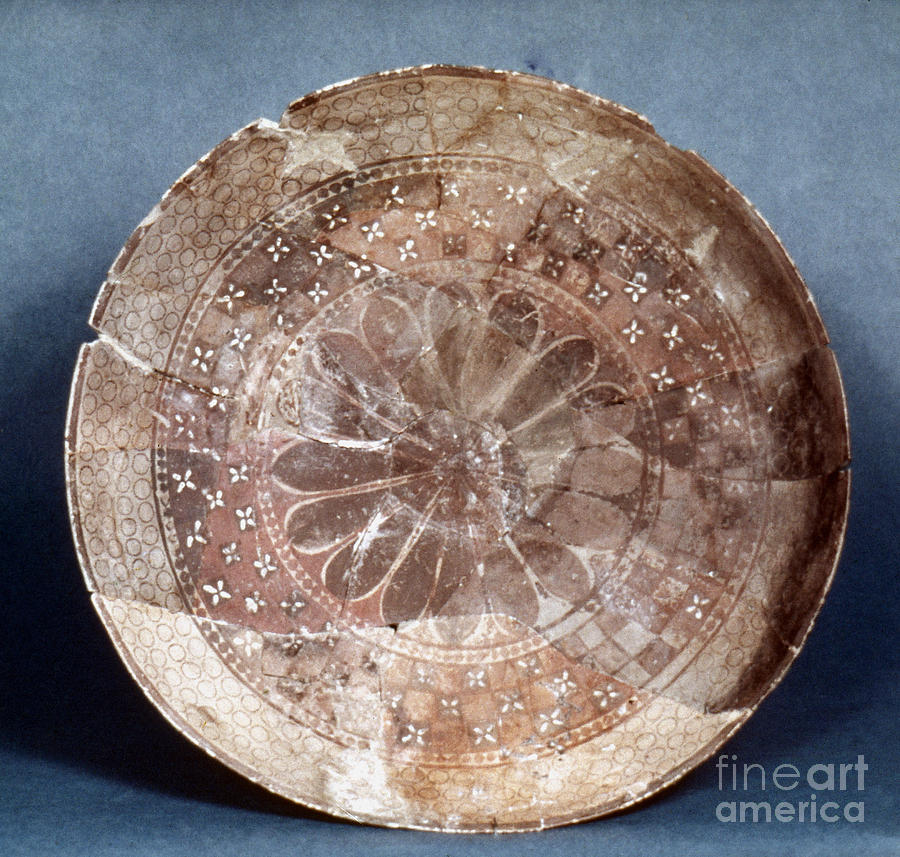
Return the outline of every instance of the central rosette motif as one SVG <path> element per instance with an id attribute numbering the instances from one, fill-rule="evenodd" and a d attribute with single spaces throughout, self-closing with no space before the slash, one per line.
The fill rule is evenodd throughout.
<path id="1" fill-rule="evenodd" d="M 457 530 L 462 527 L 486 540 L 500 540 L 521 516 L 523 509 L 525 468 L 512 442 L 507 439 L 503 427 L 496 423 L 493 429 L 441 409 L 419 418 L 393 439 L 390 452 L 391 476 L 397 483 L 393 491 L 395 497 L 410 509 L 427 516 L 434 525 Z"/>
<path id="2" fill-rule="evenodd" d="M 596 337 L 556 313 L 552 301 L 507 286 L 491 292 L 426 286 L 413 282 L 383 283 L 361 288 L 315 318 L 285 355 L 267 394 L 265 436 L 273 451 L 266 497 L 279 529 L 272 535 L 292 573 L 340 602 L 342 614 L 366 621 L 392 623 L 431 616 L 505 614 L 536 628 L 547 628 L 591 595 L 592 574 L 585 562 L 594 550 L 618 550 L 628 537 L 630 504 L 641 473 L 641 455 L 623 438 L 623 426 L 590 417 L 623 393 Z"/>

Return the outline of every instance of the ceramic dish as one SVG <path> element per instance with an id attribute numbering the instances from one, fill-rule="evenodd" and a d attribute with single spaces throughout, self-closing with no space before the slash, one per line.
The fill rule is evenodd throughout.
<path id="1" fill-rule="evenodd" d="M 219 760 L 276 793 L 336 815 L 377 824 L 452 831 L 531 830 L 599 816 L 651 795 L 709 756 L 743 723 L 796 657 L 831 581 L 845 526 L 849 478 L 846 415 L 838 369 L 810 295 L 780 243 L 748 202 L 700 157 L 669 146 L 636 113 L 566 86 L 527 75 L 437 66 L 389 72 L 332 87 L 292 103 L 279 123 L 256 121 L 216 147 L 176 183 L 130 238 L 101 289 L 91 320 L 100 338 L 82 349 L 73 384 L 66 451 L 73 530 L 92 600 L 124 662 L 150 699 L 179 731 Z"/>

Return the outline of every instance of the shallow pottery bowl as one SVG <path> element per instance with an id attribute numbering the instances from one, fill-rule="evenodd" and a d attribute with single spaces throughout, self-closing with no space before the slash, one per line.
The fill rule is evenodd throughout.
<path id="1" fill-rule="evenodd" d="M 277 123 L 260 119 L 220 144 L 179 179 L 128 240 L 102 287 L 90 320 L 100 338 L 82 349 L 75 374 L 66 442 L 70 507 L 77 548 L 95 607 L 134 679 L 175 728 L 219 760 L 277 794 L 336 815 L 378 824 L 451 831 L 529 830 L 600 816 L 651 795 L 708 757 L 744 722 L 797 655 L 830 583 L 843 535 L 849 486 L 846 413 L 838 370 L 810 294 L 779 242 L 749 203 L 699 156 L 666 145 L 645 119 L 621 107 L 549 80 L 505 72 L 435 66 L 367 76 L 299 99 Z"/>

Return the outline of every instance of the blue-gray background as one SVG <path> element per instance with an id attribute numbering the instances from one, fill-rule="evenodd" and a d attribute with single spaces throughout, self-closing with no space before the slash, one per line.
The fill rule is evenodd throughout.
<path id="1" fill-rule="evenodd" d="M 900 4 L 883 2 L 517 2 L 103 3 L 0 2 L 0 287 L 2 517 L 0 532 L 0 850 L 4 854 L 163 855 L 474 854 L 895 854 L 900 852 L 898 816 L 898 464 L 898 201 L 897 95 Z M 614 818 L 540 834 L 506 837 L 455 837 L 358 827 L 304 812 L 242 781 L 178 736 L 132 685 L 89 606 L 68 534 L 61 456 L 66 397 L 77 346 L 91 335 L 84 321 L 106 269 L 134 227 L 181 172 L 227 135 L 261 115 L 276 120 L 287 102 L 323 85 L 377 70 L 428 62 L 475 64 L 540 73 L 611 98 L 647 115 L 668 141 L 700 152 L 756 204 L 792 253 L 821 309 L 843 372 L 849 398 L 854 458 L 854 491 L 848 539 L 834 587 L 806 647 L 783 683 L 725 749 L 744 763 L 811 765 L 866 757 L 865 823 L 717 823 L 717 776 L 711 761 L 648 804 Z M 771 799 L 771 791 L 737 797 Z"/>

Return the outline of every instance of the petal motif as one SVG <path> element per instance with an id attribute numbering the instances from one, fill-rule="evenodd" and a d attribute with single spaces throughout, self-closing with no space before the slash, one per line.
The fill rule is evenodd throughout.
<path id="1" fill-rule="evenodd" d="M 586 597 L 591 589 L 591 581 L 590 576 L 581 561 L 569 550 L 564 546 L 541 539 L 519 539 L 515 544 L 532 571 L 549 592 L 560 598 L 573 603 Z"/>
<path id="2" fill-rule="evenodd" d="M 497 410 L 496 418 L 510 434 L 523 424 L 529 424 L 546 413 L 554 409 L 562 399 L 562 393 L 552 377 L 529 355 L 530 364 L 526 373 L 522 374 L 514 385 L 506 391 L 505 400 Z"/>
<path id="3" fill-rule="evenodd" d="M 294 545 L 303 552 L 316 553 L 339 544 L 363 527 L 375 511 L 381 498 L 381 492 L 374 491 L 361 494 L 329 497 L 304 501 L 292 508 L 287 517 L 287 534 Z"/>
<path id="4" fill-rule="evenodd" d="M 326 439 L 345 439 L 360 442 L 385 440 L 415 416 L 415 411 L 405 400 L 396 381 L 380 365 L 373 353 L 352 333 L 341 330 L 330 330 L 317 335 L 298 360 L 297 380 L 284 382 L 292 391 L 288 404 L 289 413 L 282 412 L 289 421 L 311 436 Z"/>
<path id="5" fill-rule="evenodd" d="M 352 333 L 341 330 L 328 330 L 319 333 L 309 349 L 320 369 L 325 372 L 331 380 L 358 394 L 362 390 L 378 390 L 388 393 L 394 392 L 396 384 L 380 365 L 375 354 Z"/>
<path id="6" fill-rule="evenodd" d="M 444 330 L 435 344 L 435 349 L 438 367 L 452 394 L 454 403 L 460 404 L 464 399 L 464 390 L 462 386 L 462 375 L 468 358 L 471 353 L 471 338 L 473 332 L 467 318 L 458 318 Z"/>
<path id="7" fill-rule="evenodd" d="M 443 373 L 435 349 L 429 349 L 413 362 L 401 380 L 400 384 L 407 401 L 416 402 L 420 414 L 439 409 L 452 409 L 455 404 L 455 392 L 449 385 Z"/>
<path id="8" fill-rule="evenodd" d="M 489 317 L 492 323 L 523 349 L 530 349 L 541 327 L 541 317 L 535 304 L 526 296 L 518 292 L 503 292 L 496 300 L 490 310 Z"/>
<path id="9" fill-rule="evenodd" d="M 430 606 L 432 614 L 437 606 L 434 601 L 440 574 L 444 543 L 443 535 L 433 527 L 427 526 L 419 532 L 413 531 L 401 548 L 404 553 L 395 557 L 395 563 L 383 594 L 381 611 L 385 622 L 391 623 L 420 618 Z"/>
<path id="10" fill-rule="evenodd" d="M 591 341 L 583 337 L 573 337 L 556 341 L 540 355 L 538 362 L 541 368 L 556 386 L 557 390 L 562 393 L 581 387 L 597 370 L 599 363 L 599 355 L 596 348 Z"/>
<path id="11" fill-rule="evenodd" d="M 466 412 L 475 419 L 486 419 L 491 417 L 503 403 L 510 389 L 516 385 L 525 367 L 532 361 L 531 356 L 506 334 L 490 326 L 479 325 L 470 339 L 469 352 L 469 361 L 461 381 L 466 403 Z"/>
<path id="12" fill-rule="evenodd" d="M 474 563 L 458 561 L 468 553 L 451 547 L 455 537 L 443 529 L 417 521 L 404 509 L 385 518 L 376 513 L 357 538 L 341 546 L 327 562 L 323 572 L 324 582 L 331 593 L 342 600 L 355 601 L 371 596 L 383 587 L 380 598 L 381 617 L 385 623 L 396 623 L 439 613 L 445 604 L 465 583 Z"/>
<path id="13" fill-rule="evenodd" d="M 538 595 L 527 571 L 520 561 L 511 551 L 504 547 L 498 547 L 484 562 L 483 584 L 490 611 L 511 616 L 527 625 L 534 626 L 537 622 L 539 614 L 539 604 Z"/>
<path id="14" fill-rule="evenodd" d="M 431 601 L 431 614 L 458 615 L 471 611 L 458 609 L 460 595 L 469 589 L 471 581 L 477 577 L 476 571 L 478 563 L 475 546 L 467 536 L 445 529 L 440 571 Z M 483 612 L 484 598 L 480 597 L 478 602 L 479 608 L 475 615 L 480 616 Z"/>
<path id="15" fill-rule="evenodd" d="M 369 347 L 392 377 L 396 378 L 400 377 L 423 348 L 422 335 L 417 321 L 408 305 L 399 298 L 376 293 L 366 301 L 362 310 L 361 327 Z"/>
<path id="16" fill-rule="evenodd" d="M 640 486 L 643 469 L 643 459 L 639 451 L 625 441 L 581 451 L 575 459 L 571 473 L 571 486 L 576 490 L 609 497 L 628 493 Z"/>
<path id="17" fill-rule="evenodd" d="M 630 525 L 627 516 L 612 502 L 567 489 L 547 491 L 537 502 L 534 517 L 546 524 L 559 539 L 568 544 L 599 549 L 614 549 L 622 545 L 628 537 Z"/>
<path id="18" fill-rule="evenodd" d="M 354 547 L 354 540 L 349 539 L 330 556 L 323 567 L 322 579 L 328 591 L 341 601 L 350 599 L 350 586 Z"/>
<path id="19" fill-rule="evenodd" d="M 308 372 L 303 378 L 285 381 L 278 399 L 278 407 L 282 416 L 287 422 L 311 438 L 317 438 L 327 443 L 335 441 L 349 441 L 358 445 L 367 445 L 386 441 L 394 431 L 394 424 L 372 413 L 364 406 L 355 392 L 340 389 L 334 384 L 325 381 Z"/>
<path id="20" fill-rule="evenodd" d="M 323 578 L 326 586 L 331 593 L 342 600 L 355 601 L 369 596 L 385 581 L 411 533 L 407 515 L 387 515 L 379 508 L 373 512 L 356 537 L 345 545 L 330 558 L 324 569 Z"/>
<path id="21" fill-rule="evenodd" d="M 533 422 L 524 424 L 510 433 L 512 441 L 527 470 L 528 476 L 527 481 L 531 487 L 562 483 L 568 479 L 571 471 L 572 461 L 571 451 L 575 445 L 575 433 L 571 411 L 565 404 L 561 403 L 545 412 Z"/>
<path id="22" fill-rule="evenodd" d="M 387 478 L 390 472 L 390 464 L 386 449 L 354 449 L 314 440 L 300 440 L 280 453 L 273 467 L 273 475 L 282 483 L 300 492 L 323 492 L 362 486 Z"/>

